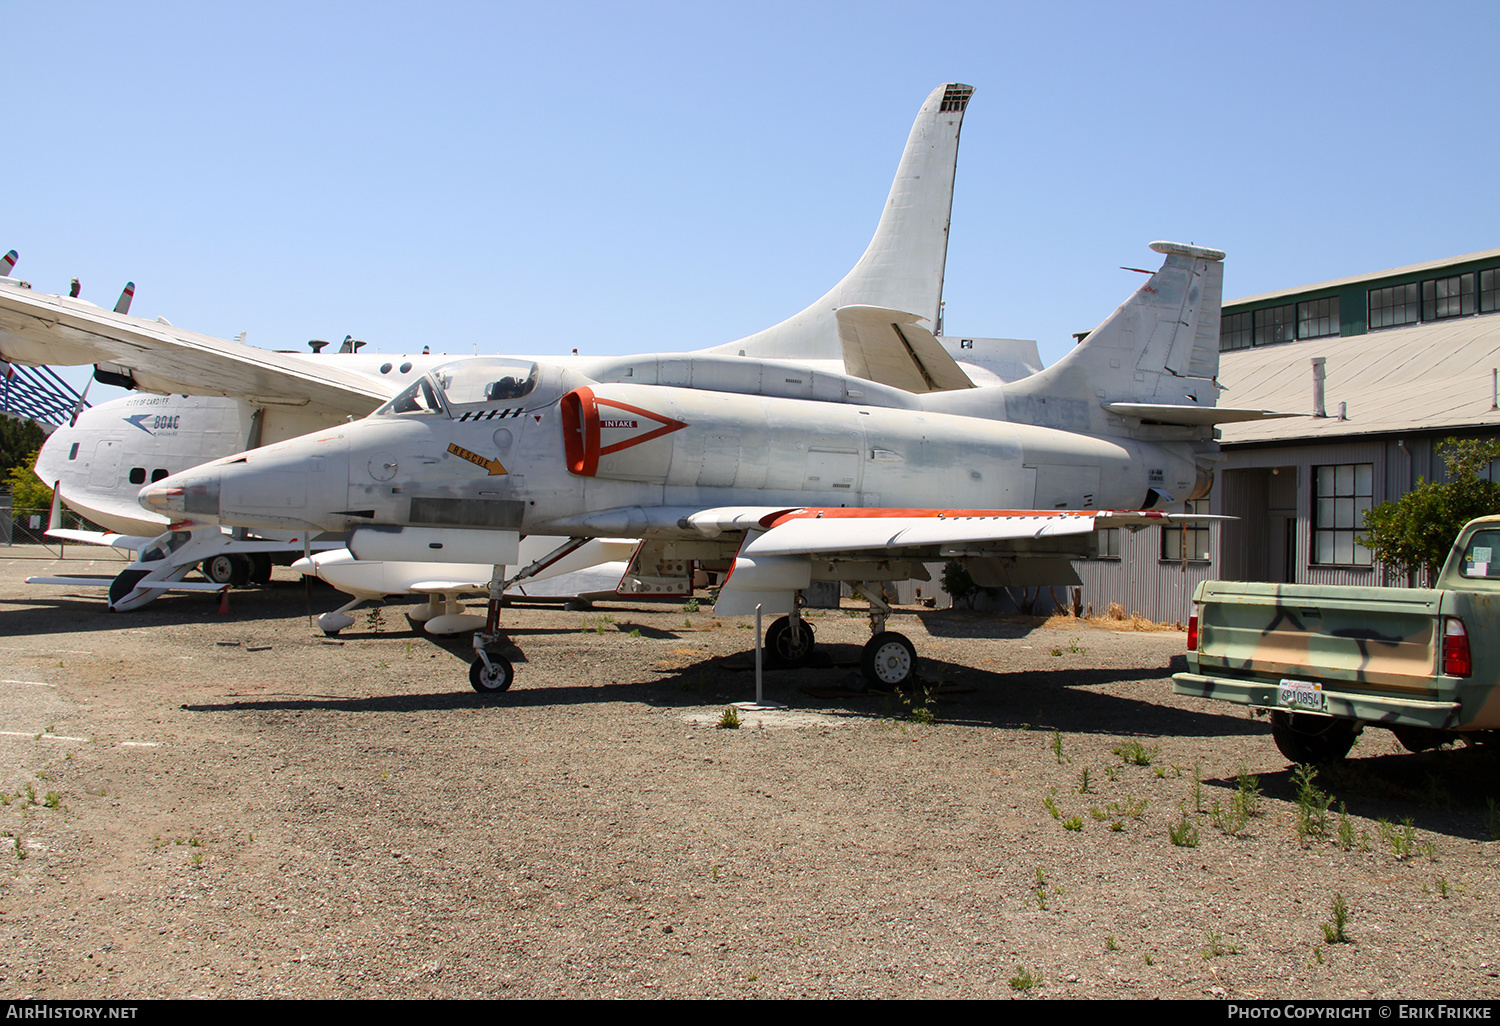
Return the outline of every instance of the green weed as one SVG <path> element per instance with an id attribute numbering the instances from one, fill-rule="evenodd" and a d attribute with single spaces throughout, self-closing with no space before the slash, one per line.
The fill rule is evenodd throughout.
<path id="1" fill-rule="evenodd" d="M 1416 831 L 1411 818 L 1404 818 L 1399 829 L 1383 818 L 1377 822 L 1381 842 L 1389 846 L 1394 856 L 1399 860 L 1406 860 L 1416 852 Z"/>
<path id="2" fill-rule="evenodd" d="M 695 597 L 690 599 L 682 606 L 682 611 L 686 613 L 695 613 L 700 611 L 699 600 Z"/>
<path id="3" fill-rule="evenodd" d="M 1116 746 L 1112 752 L 1121 758 L 1125 763 L 1140 766 L 1150 766 L 1160 752 L 1160 745 L 1148 749 L 1143 746 L 1140 741 L 1133 739 Z"/>
<path id="4" fill-rule="evenodd" d="M 1345 930 L 1350 918 L 1349 908 L 1344 896 L 1340 893 L 1335 895 L 1332 905 L 1332 921 L 1320 925 L 1327 944 L 1343 943 L 1351 943 Z"/>
<path id="5" fill-rule="evenodd" d="M 1064 753 L 1063 737 L 1059 729 L 1053 728 L 1051 746 L 1057 764 L 1061 765 L 1068 761 Z"/>
<path id="6" fill-rule="evenodd" d="M 1063 828 L 1070 831 L 1081 831 L 1083 826 L 1083 819 L 1081 815 L 1076 815 L 1062 821 Z"/>
<path id="7" fill-rule="evenodd" d="M 1239 954 L 1238 948 L 1224 943 L 1222 935 L 1216 932 L 1210 932 L 1207 937 L 1207 943 L 1201 953 L 1205 960 L 1226 955 L 1235 955 Z"/>
<path id="8" fill-rule="evenodd" d="M 1081 772 L 1078 793 L 1083 794 L 1091 793 L 1090 780 L 1090 768 L 1084 767 Z"/>
<path id="9" fill-rule="evenodd" d="M 1105 951 L 1117 951 L 1121 950 L 1121 946 L 1117 942 L 1114 935 L 1107 935 L 1105 943 Z"/>
<path id="10" fill-rule="evenodd" d="M 1169 837 L 1173 846 L 1186 847 L 1197 847 L 1199 843 L 1199 832 L 1183 810 L 1179 822 L 1169 826 Z"/>
<path id="11" fill-rule="evenodd" d="M 732 706 L 726 706 L 722 711 L 720 716 L 716 724 L 717 729 L 737 729 L 741 726 L 742 722 L 739 711 Z"/>
<path id="12" fill-rule="evenodd" d="M 1333 798 L 1313 784 L 1318 771 L 1312 764 L 1300 764 L 1293 770 L 1293 781 L 1297 787 L 1297 800 L 1298 806 L 1296 824 L 1299 841 L 1305 846 L 1312 837 L 1326 837 L 1328 829 L 1328 811 Z"/>
<path id="13" fill-rule="evenodd" d="M 1010 987 L 1017 992 L 1029 993 L 1042 984 L 1042 979 L 1040 975 L 1025 967 L 1018 967 L 1016 973 L 1009 980 Z"/>

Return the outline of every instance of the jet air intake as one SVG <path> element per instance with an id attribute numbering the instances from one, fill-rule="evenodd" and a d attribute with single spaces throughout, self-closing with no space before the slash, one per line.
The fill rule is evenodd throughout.
<path id="1" fill-rule="evenodd" d="M 665 482 L 671 462 L 671 444 L 654 446 L 644 444 L 686 427 L 683 422 L 606 395 L 599 395 L 591 387 L 581 387 L 561 397 L 566 467 L 573 475 L 655 483 Z"/>

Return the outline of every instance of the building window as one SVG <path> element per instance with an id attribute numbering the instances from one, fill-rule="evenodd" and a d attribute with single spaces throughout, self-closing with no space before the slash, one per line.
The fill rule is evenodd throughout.
<path id="1" fill-rule="evenodd" d="M 1211 559 L 1210 527 L 1206 522 L 1197 524 L 1185 521 L 1178 525 L 1161 528 L 1162 544 L 1162 559 L 1168 561 L 1207 561 Z M 1205 514 L 1209 512 L 1207 499 L 1188 501 L 1185 505 L 1185 512 Z"/>
<path id="2" fill-rule="evenodd" d="M 1097 559 L 1119 559 L 1121 555 L 1121 528 L 1105 528 L 1097 530 Z"/>
<path id="3" fill-rule="evenodd" d="M 1368 327 L 1372 329 L 1415 323 L 1419 320 L 1418 286 L 1414 283 L 1368 291 L 1369 310 Z"/>
<path id="4" fill-rule="evenodd" d="M 1220 347 L 1221 351 L 1237 350 L 1251 347 L 1253 338 L 1253 328 L 1252 313 L 1224 314 L 1221 319 L 1221 336 Z"/>
<path id="5" fill-rule="evenodd" d="M 1495 269 L 1480 271 L 1479 282 L 1479 311 L 1484 312 L 1492 312 L 1500 308 L 1496 301 L 1500 299 L 1500 272 Z"/>
<path id="6" fill-rule="evenodd" d="M 1298 316 L 1297 338 L 1308 339 L 1340 334 L 1340 299 L 1335 296 L 1297 304 Z"/>
<path id="7" fill-rule="evenodd" d="M 1434 320 L 1468 315 L 1475 313 L 1474 274 L 1470 273 L 1422 282 L 1422 320 Z"/>
<path id="8" fill-rule="evenodd" d="M 1312 564 L 1328 565 L 1371 566 L 1372 562 L 1371 552 L 1361 544 L 1358 536 L 1365 528 L 1365 514 L 1371 509 L 1373 494 L 1373 464 L 1359 464 L 1316 467 L 1314 472 L 1315 490 L 1314 530 Z"/>
<path id="9" fill-rule="evenodd" d="M 1295 305 L 1289 304 L 1284 306 L 1269 308 L 1253 311 L 1253 342 L 1254 346 L 1295 341 Z"/>

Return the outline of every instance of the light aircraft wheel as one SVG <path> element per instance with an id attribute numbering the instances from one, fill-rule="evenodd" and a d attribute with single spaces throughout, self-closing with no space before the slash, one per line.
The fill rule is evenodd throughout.
<path id="1" fill-rule="evenodd" d="M 1273 739 L 1279 751 L 1292 762 L 1318 764 L 1342 760 L 1348 753 L 1361 729 L 1354 721 L 1344 719 L 1276 710 L 1271 713 L 1270 723 Z"/>
<path id="2" fill-rule="evenodd" d="M 476 692 L 485 693 L 498 693 L 507 691 L 513 682 L 514 674 L 512 664 L 502 656 L 490 652 L 488 667 L 483 658 L 476 658 L 471 666 L 470 675 L 471 684 Z"/>
<path id="3" fill-rule="evenodd" d="M 228 554 L 220 554 L 204 560 L 200 564 L 200 571 L 204 577 L 213 583 L 223 585 L 232 583 L 237 570 L 234 557 Z"/>
<path id="4" fill-rule="evenodd" d="M 766 632 L 765 647 L 775 661 L 787 666 L 799 666 L 806 662 L 812 654 L 815 644 L 814 632 L 811 625 L 804 620 L 800 625 L 800 644 L 794 642 L 789 617 L 783 616 L 774 621 Z"/>
<path id="5" fill-rule="evenodd" d="M 864 647 L 861 662 L 863 673 L 872 683 L 891 688 L 898 688 L 909 685 L 916 675 L 917 658 L 914 646 L 904 635 L 896 632 L 885 631 L 875 635 Z"/>

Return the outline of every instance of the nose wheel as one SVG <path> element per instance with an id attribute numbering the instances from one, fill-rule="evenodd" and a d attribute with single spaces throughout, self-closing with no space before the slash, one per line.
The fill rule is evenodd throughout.
<path id="1" fill-rule="evenodd" d="M 470 675 L 471 685 L 476 692 L 487 694 L 501 693 L 509 689 L 514 679 L 514 671 L 511 663 L 502 656 L 494 653 L 484 653 L 471 664 Z"/>

